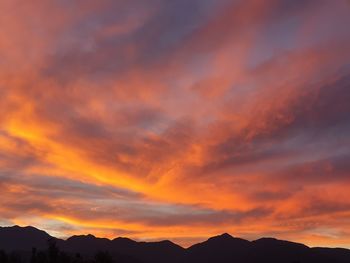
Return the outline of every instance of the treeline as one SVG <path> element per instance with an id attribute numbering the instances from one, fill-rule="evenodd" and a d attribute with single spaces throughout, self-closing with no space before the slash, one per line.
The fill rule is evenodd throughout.
<path id="1" fill-rule="evenodd" d="M 113 258 L 109 252 L 105 251 L 101 251 L 96 253 L 94 257 L 90 258 L 85 258 L 79 253 L 74 254 L 65 252 L 60 250 L 57 245 L 55 239 L 49 239 L 48 242 L 48 246 L 46 250 L 37 250 L 36 248 L 32 248 L 31 255 L 26 255 L 18 251 L 15 251 L 8 253 L 3 250 L 0 250 L 0 263 L 118 263 Z"/>

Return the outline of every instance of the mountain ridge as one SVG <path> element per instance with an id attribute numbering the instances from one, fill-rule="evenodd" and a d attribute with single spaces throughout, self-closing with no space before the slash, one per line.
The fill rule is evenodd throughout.
<path id="1" fill-rule="evenodd" d="M 96 237 L 90 234 L 86 235 L 75 235 L 70 237 L 65 240 L 53 237 L 44 231 L 31 226 L 24 227 L 16 226 L 10 227 L 0 227 L 0 249 L 8 252 L 15 251 L 21 251 L 29 254 L 33 247 L 42 250 L 47 248 L 48 239 L 55 240 L 59 249 L 72 254 L 77 253 L 90 257 L 99 251 L 106 251 L 116 258 L 124 258 L 116 262 L 122 262 L 159 263 L 163 262 L 176 263 L 191 263 L 204 262 L 209 263 L 244 262 L 248 263 L 263 262 L 311 263 L 315 262 L 322 263 L 350 263 L 350 250 L 346 248 L 339 248 L 309 247 L 303 244 L 269 237 L 261 238 L 253 241 L 249 241 L 241 238 L 234 237 L 227 233 L 211 237 L 204 241 L 193 245 L 187 248 L 184 248 L 169 240 L 164 240 L 152 242 L 137 241 L 124 237 L 119 237 L 112 239 Z"/>

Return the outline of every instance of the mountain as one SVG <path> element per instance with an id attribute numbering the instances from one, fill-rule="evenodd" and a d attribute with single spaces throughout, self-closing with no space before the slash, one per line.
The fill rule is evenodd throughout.
<path id="1" fill-rule="evenodd" d="M 74 253 L 74 252 L 78 252 L 82 254 L 91 256 L 100 251 L 108 251 L 114 256 L 119 258 L 126 255 L 130 256 L 136 259 L 142 260 L 144 262 L 178 262 L 183 254 L 184 250 L 183 248 L 167 240 L 158 242 L 139 242 L 126 238 L 122 238 L 120 237 L 113 240 L 102 238 L 97 238 L 92 235 L 87 235 L 85 236 L 74 236 L 69 238 L 65 241 L 59 240 L 58 245 L 62 250 Z"/>
<path id="2" fill-rule="evenodd" d="M 98 238 L 92 235 L 85 235 L 73 236 L 65 240 L 54 238 L 45 232 L 33 227 L 24 227 L 15 226 L 11 227 L 0 227 L 0 250 L 5 250 L 8 254 L 12 251 L 17 251 L 26 255 L 24 262 L 29 262 L 30 254 L 34 246 L 39 250 L 46 250 L 48 240 L 55 240 L 58 248 L 69 255 L 76 255 L 88 258 L 93 258 L 96 253 L 100 251 L 107 251 L 110 256 L 114 258 L 116 263 L 214 263 L 256 263 L 260 262 L 277 263 L 350 263 L 350 250 L 338 248 L 310 248 L 302 244 L 270 238 L 263 238 L 253 241 L 249 241 L 234 237 L 226 233 L 221 235 L 212 237 L 205 241 L 194 245 L 185 249 L 167 240 L 156 242 L 139 242 L 126 238 L 116 238 L 112 240 L 104 238 Z M 111 262 L 106 259 L 94 262 Z M 2 260 L 0 252 L 0 263 L 9 261 Z M 84 262 L 75 258 L 74 262 Z M 73 262 L 67 259 L 61 262 Z"/>
<path id="3" fill-rule="evenodd" d="M 14 226 L 12 227 L 0 227 L 0 249 L 7 251 L 16 250 L 31 251 L 32 247 L 34 247 L 42 249 L 46 248 L 48 239 L 52 238 L 50 235 L 43 231 L 30 226 L 24 227 Z"/>
<path id="4" fill-rule="evenodd" d="M 113 247 L 110 240 L 105 238 L 96 238 L 95 236 L 88 234 L 90 235 L 85 235 L 73 236 L 69 238 L 65 241 L 61 240 L 58 242 L 58 246 L 63 250 L 71 252 L 78 252 L 82 254 L 87 254 L 94 253 L 98 251 L 109 250 Z"/>
<path id="5" fill-rule="evenodd" d="M 210 238 L 206 241 L 192 246 L 187 249 L 187 262 L 201 262 L 205 263 L 214 262 L 235 262 L 239 258 L 244 258 L 244 256 L 249 254 L 249 252 L 251 245 L 249 241 L 242 239 L 233 237 L 226 233 L 221 235 Z"/>

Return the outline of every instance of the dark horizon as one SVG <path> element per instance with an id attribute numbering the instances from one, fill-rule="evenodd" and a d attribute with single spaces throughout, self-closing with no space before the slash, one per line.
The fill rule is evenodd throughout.
<path id="1" fill-rule="evenodd" d="M 263 238 L 253 241 L 249 241 L 234 237 L 226 233 L 209 238 L 205 241 L 185 249 L 167 240 L 156 242 L 139 242 L 126 238 L 119 237 L 112 240 L 101 238 L 97 238 L 91 235 L 73 236 L 66 240 L 57 239 L 40 230 L 33 227 L 23 227 L 16 226 L 0 228 L 0 263 L 101 263 L 220 263 L 240 262 L 251 263 L 269 262 L 274 263 L 346 263 L 350 262 L 350 250 L 339 248 L 309 248 L 303 244 L 271 238 Z"/>
<path id="2" fill-rule="evenodd" d="M 105 237 L 101 237 L 88 233 L 83 233 L 66 237 L 57 237 L 49 233 L 43 229 L 33 226 L 25 226 L 13 225 L 11 226 L 0 226 L 0 236 L 1 234 L 1 229 L 7 228 L 10 229 L 16 228 L 20 229 L 31 228 L 35 230 L 42 231 L 54 238 L 60 240 L 66 241 L 71 238 L 76 237 L 92 237 L 98 239 L 105 239 L 111 241 L 115 240 L 113 239 L 123 238 L 138 242 L 155 243 L 166 241 L 170 241 L 176 245 L 186 249 L 209 240 L 211 238 L 223 236 L 229 236 L 235 238 L 246 240 L 250 242 L 256 241 L 262 239 L 273 239 L 281 241 L 303 244 L 292 240 L 288 240 L 280 239 L 276 237 L 272 236 L 263 236 L 256 239 L 247 239 L 243 237 L 234 235 L 231 233 L 219 233 L 215 235 L 211 236 L 203 237 L 204 239 L 185 247 L 181 245 L 170 239 L 146 239 L 148 238 L 142 239 L 134 239 L 127 236 L 116 236 L 111 238 Z M 302 244 L 310 248 L 339 248 L 346 249 L 350 251 L 350 247 L 336 247 L 314 246 L 310 246 Z"/>

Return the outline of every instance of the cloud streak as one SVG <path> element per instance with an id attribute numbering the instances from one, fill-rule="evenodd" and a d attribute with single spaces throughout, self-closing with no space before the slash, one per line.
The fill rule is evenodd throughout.
<path id="1" fill-rule="evenodd" d="M 6 0 L 0 3 L 0 23 L 4 26 L 0 33 L 0 182 L 2 194 L 0 222 L 39 226 L 60 236 L 89 232 L 102 236 L 128 235 L 134 238 L 158 239 L 166 237 L 186 245 L 209 235 L 228 232 L 250 238 L 271 235 L 315 245 L 350 246 L 348 237 L 350 204 L 347 200 L 350 168 L 347 162 L 350 152 L 350 92 L 350 36 L 347 30 L 350 8 L 346 1 L 244 1 L 240 0 L 142 1 L 55 1 L 31 0 L 24 3 Z"/>

